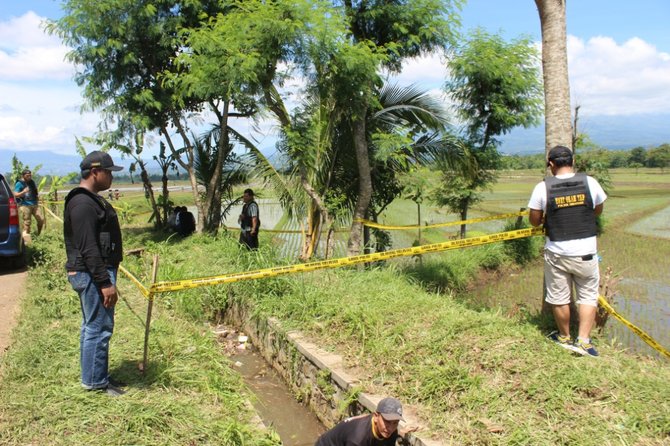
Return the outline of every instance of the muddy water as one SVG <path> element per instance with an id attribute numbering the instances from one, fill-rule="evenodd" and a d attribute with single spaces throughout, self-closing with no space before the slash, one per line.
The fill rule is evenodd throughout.
<path id="1" fill-rule="evenodd" d="M 252 402 L 256 410 L 266 425 L 271 426 L 279 435 L 284 446 L 313 446 L 317 438 L 326 430 L 311 411 L 297 402 L 277 373 L 270 367 L 251 344 L 247 343 L 244 349 L 237 349 L 230 357 L 235 364 L 235 368 L 239 371 L 247 385 L 256 396 L 256 400 Z"/>
<path id="2" fill-rule="evenodd" d="M 619 292 L 615 298 L 614 306 L 618 313 L 635 325 L 642 329 L 666 349 L 670 349 L 670 286 L 666 283 L 635 279 L 623 279 L 618 286 Z M 646 344 L 634 333 L 618 321 L 610 317 L 606 327 L 607 339 L 614 340 L 635 353 L 656 356 L 661 355 Z"/>

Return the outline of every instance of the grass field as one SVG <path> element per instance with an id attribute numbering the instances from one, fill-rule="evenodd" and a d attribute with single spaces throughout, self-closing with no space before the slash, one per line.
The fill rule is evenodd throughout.
<path id="1" fill-rule="evenodd" d="M 551 322 L 535 313 L 541 293 L 541 267 L 538 261 L 521 268 L 503 265 L 483 273 L 472 265 L 504 258 L 497 245 L 425 256 L 423 271 L 410 262 L 393 263 L 363 271 L 352 269 L 330 270 L 164 294 L 156 300 L 149 375 L 143 376 L 135 368 L 141 352 L 143 303 L 128 283 L 122 289 L 130 305 L 120 305 L 112 351 L 112 369 L 131 384 L 129 394 L 120 400 L 96 399 L 77 388 L 78 306 L 62 275 L 62 250 L 56 225 L 51 223 L 54 233 L 36 243 L 30 289 L 11 351 L 3 358 L 0 385 L 0 444 L 272 444 L 276 439 L 254 428 L 239 378 L 217 352 L 205 323 L 233 299 L 244 299 L 258 314 L 277 317 L 287 327 L 301 330 L 321 346 L 344 355 L 347 364 L 362 377 L 361 388 L 368 392 L 394 394 L 415 407 L 425 423 L 423 433 L 453 444 L 514 445 L 598 445 L 618 444 L 661 445 L 670 443 L 670 366 L 668 361 L 629 354 L 616 344 L 600 342 L 601 359 L 574 357 L 544 339 Z M 615 188 L 604 208 L 608 226 L 600 241 L 604 266 L 633 279 L 668 283 L 669 240 L 629 233 L 628 226 L 670 205 L 669 178 L 640 170 L 639 175 L 614 172 Z M 171 280 L 276 266 L 282 247 L 269 245 L 269 234 L 262 234 L 262 248 L 256 253 L 241 251 L 233 237 L 223 233 L 215 237 L 198 235 L 184 239 L 146 232 L 141 214 L 127 226 L 126 248 L 144 247 L 144 256 L 127 258 L 124 264 L 148 282 L 151 254 L 160 254 L 159 280 Z M 514 211 L 523 206 L 540 173 L 508 172 L 471 216 Z M 398 202 L 385 217 L 390 224 L 412 224 L 414 203 Z M 427 210 L 427 219 L 455 218 L 435 209 Z M 428 231 L 426 241 L 444 240 L 446 233 Z M 398 245 L 415 240 L 413 232 L 393 240 Z M 467 272 L 458 277 L 443 275 L 447 268 Z M 144 197 L 124 196 L 138 208 Z M 456 281 L 470 293 L 451 288 Z M 489 227 L 471 229 L 487 233 Z"/>

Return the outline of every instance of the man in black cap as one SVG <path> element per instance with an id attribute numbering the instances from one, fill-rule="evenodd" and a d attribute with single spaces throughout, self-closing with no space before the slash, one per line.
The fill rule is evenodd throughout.
<path id="1" fill-rule="evenodd" d="M 114 329 L 114 308 L 118 298 L 115 284 L 119 265 L 122 259 L 122 241 L 120 227 L 117 215 L 111 205 L 97 193 L 109 189 L 113 180 L 112 171 L 119 171 L 123 168 L 115 165 L 109 154 L 97 150 L 88 154 L 80 164 L 81 176 L 79 187 L 73 189 L 65 198 L 64 225 L 64 238 L 67 257 L 66 268 L 69 281 L 75 291 L 79 294 L 83 316 L 80 334 L 80 349 L 81 383 L 85 389 L 104 391 L 109 395 L 116 396 L 126 393 L 110 381 L 108 370 L 109 343 Z"/>
<path id="2" fill-rule="evenodd" d="M 362 415 L 346 419 L 330 430 L 321 435 L 314 446 L 395 446 L 396 441 L 399 437 L 398 428 L 399 421 L 404 421 L 402 406 L 399 400 L 389 397 L 381 400 L 378 404 L 376 410 L 373 414 Z"/>
<path id="3" fill-rule="evenodd" d="M 582 173 L 575 173 L 573 167 L 573 153 L 568 147 L 556 146 L 549 151 L 547 164 L 553 175 L 536 185 L 528 204 L 530 211 L 529 221 L 534 226 L 544 225 L 546 236 L 544 255 L 544 272 L 546 284 L 546 302 L 551 305 L 558 330 L 551 333 L 548 337 L 562 347 L 583 355 L 598 356 L 598 352 L 591 343 L 590 334 L 595 322 L 599 291 L 599 271 L 596 236 L 597 232 L 596 217 L 602 213 L 606 194 L 595 179 Z M 579 316 L 578 338 L 572 343 L 570 335 L 570 302 L 573 283 L 576 291 Z"/>

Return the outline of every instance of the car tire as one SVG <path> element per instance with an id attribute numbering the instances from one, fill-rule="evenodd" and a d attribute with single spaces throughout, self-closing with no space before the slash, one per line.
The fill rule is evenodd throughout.
<path id="1" fill-rule="evenodd" d="M 13 269 L 19 269 L 25 267 L 27 262 L 26 261 L 26 253 L 24 250 L 21 255 L 12 258 L 11 261 L 11 265 Z"/>

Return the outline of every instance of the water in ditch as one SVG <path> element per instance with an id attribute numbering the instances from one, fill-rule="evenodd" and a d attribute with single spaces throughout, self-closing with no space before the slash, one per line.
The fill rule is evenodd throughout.
<path id="1" fill-rule="evenodd" d="M 251 402 L 266 426 L 271 426 L 277 432 L 284 446 L 313 446 L 317 439 L 326 429 L 309 409 L 297 402 L 284 382 L 271 366 L 267 363 L 251 343 L 239 341 L 241 334 L 233 331 L 219 328 L 217 332 L 227 354 L 242 377 L 245 383 L 254 394 L 256 398 Z"/>
<path id="2" fill-rule="evenodd" d="M 666 349 L 670 349 L 670 287 L 667 283 L 631 278 L 622 280 L 618 287 L 619 291 L 615 297 L 614 307 L 622 316 L 646 332 Z M 632 352 L 660 357 L 660 353 L 656 352 L 627 327 L 610 317 L 606 331 L 609 339 L 621 344 Z"/>

